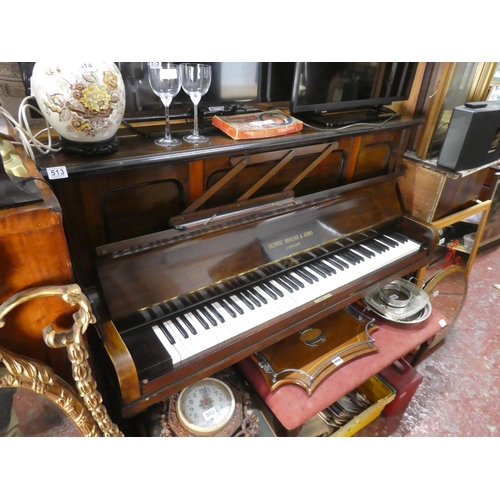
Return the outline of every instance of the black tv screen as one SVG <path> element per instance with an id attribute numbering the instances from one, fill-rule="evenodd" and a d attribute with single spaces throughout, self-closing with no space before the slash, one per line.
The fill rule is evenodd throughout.
<path id="1" fill-rule="evenodd" d="M 290 108 L 291 114 L 333 112 L 368 107 L 374 107 L 388 105 L 393 102 L 408 99 L 418 63 L 405 62 L 300 62 L 295 65 Z"/>

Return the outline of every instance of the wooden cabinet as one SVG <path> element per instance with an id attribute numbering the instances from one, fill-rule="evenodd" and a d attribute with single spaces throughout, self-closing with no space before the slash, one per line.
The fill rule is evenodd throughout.
<path id="1" fill-rule="evenodd" d="M 404 158 L 402 164 L 403 175 L 398 181 L 399 187 L 404 208 L 415 217 L 428 222 L 432 222 L 455 213 L 460 210 L 470 207 L 479 199 L 486 178 L 488 174 L 488 165 L 469 170 L 455 171 L 437 166 L 435 162 L 423 161 L 408 153 Z"/>
<path id="2" fill-rule="evenodd" d="M 63 227 L 63 214 L 56 198 L 47 186 L 38 181 L 41 200 L 35 202 L 0 210 L 0 304 L 4 302 L 16 293 L 29 288 L 50 285 L 63 285 L 75 283 L 66 239 Z M 66 349 L 51 349 L 43 342 L 42 329 L 51 324 L 57 330 L 70 328 L 73 323 L 72 315 L 76 310 L 63 302 L 57 297 L 48 297 L 33 300 L 16 308 L 8 315 L 4 326 L 0 330 L 0 345 L 10 351 L 42 361 L 52 367 L 56 373 L 67 381 L 72 383 L 71 367 L 67 357 Z M 22 154 L 21 156 L 30 176 L 41 177 L 32 162 Z"/>
<path id="3" fill-rule="evenodd" d="M 419 271 L 417 278 L 421 283 L 432 272 L 436 272 L 453 264 L 460 264 L 469 275 L 484 232 L 492 201 L 481 202 L 480 198 L 485 180 L 488 174 L 489 165 L 457 172 L 439 167 L 434 163 L 420 160 L 408 154 L 403 161 L 403 176 L 399 178 L 398 184 L 404 209 L 412 215 L 422 220 L 430 222 L 443 233 L 441 248 L 436 253 L 433 265 Z M 463 243 L 463 235 L 473 232 L 477 234 L 472 248 L 465 250 Z"/>

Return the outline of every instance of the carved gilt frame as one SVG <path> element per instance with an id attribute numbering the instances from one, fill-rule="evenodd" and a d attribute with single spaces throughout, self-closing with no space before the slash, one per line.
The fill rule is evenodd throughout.
<path id="1" fill-rule="evenodd" d="M 0 347 L 0 359 L 10 373 L 0 379 L 0 387 L 25 387 L 45 396 L 52 401 L 70 417 L 84 436 L 99 436 L 114 437 L 123 435 L 116 425 L 112 423 L 99 392 L 88 361 L 89 353 L 82 337 L 89 324 L 95 322 L 88 299 L 77 284 L 63 286 L 48 286 L 32 288 L 16 293 L 0 306 L 0 329 L 5 323 L 5 316 L 17 306 L 34 298 L 48 296 L 58 296 L 71 305 L 80 307 L 73 315 L 74 323 L 69 331 L 56 332 L 51 325 L 45 327 L 42 332 L 44 342 L 51 348 L 66 348 L 72 367 L 73 378 L 81 400 L 73 392 L 71 387 L 56 376 L 54 372 L 44 364 L 28 358 L 14 354 Z"/>

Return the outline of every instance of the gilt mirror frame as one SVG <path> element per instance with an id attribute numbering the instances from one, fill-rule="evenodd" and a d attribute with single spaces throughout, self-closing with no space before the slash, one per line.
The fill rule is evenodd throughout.
<path id="1" fill-rule="evenodd" d="M 123 437 L 123 434 L 111 420 L 103 403 L 102 397 L 98 390 L 88 361 L 89 355 L 83 336 L 89 324 L 96 322 L 88 299 L 77 284 L 61 286 L 47 286 L 32 288 L 14 294 L 0 306 L 0 328 L 4 326 L 6 314 L 19 305 L 37 297 L 58 296 L 70 305 L 80 307 L 73 315 L 74 323 L 69 331 L 56 332 L 50 324 L 41 331 L 44 342 L 51 348 L 66 348 L 72 368 L 72 372 L 79 398 L 74 392 L 72 387 L 56 375 L 53 370 L 41 362 L 11 352 L 0 347 L 0 361 L 5 366 L 7 373 L 0 371 L 0 388 L 25 388 L 43 396 L 60 408 L 74 423 L 83 436 Z"/>
<path id="2" fill-rule="evenodd" d="M 44 364 L 23 356 L 14 354 L 8 350 L 0 348 L 0 362 L 4 364 L 0 366 L 0 400 L 4 389 L 10 388 L 16 390 L 12 395 L 13 399 L 23 400 L 23 393 L 20 389 L 32 391 L 52 403 L 67 416 L 82 437 L 98 437 L 102 435 L 96 423 L 91 414 L 69 386 Z M 0 425 L 0 436 L 18 435 L 25 436 L 24 432 L 19 433 L 13 426 L 6 422 L 5 426 Z M 27 420 L 17 412 L 16 419 L 17 427 L 23 427 Z M 11 406 L 8 410 L 10 418 L 15 411 L 15 401 L 11 401 Z M 40 402 L 45 407 L 49 406 L 44 402 Z M 25 403 L 29 398 L 24 397 Z"/>

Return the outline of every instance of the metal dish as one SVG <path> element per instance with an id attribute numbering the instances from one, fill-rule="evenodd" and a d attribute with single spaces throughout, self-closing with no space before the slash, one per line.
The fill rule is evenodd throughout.
<path id="1" fill-rule="evenodd" d="M 373 311 L 384 318 L 399 323 L 410 323 L 423 321 L 430 315 L 431 311 L 429 296 L 424 291 L 408 281 L 403 279 L 399 279 L 391 282 L 391 285 L 396 285 L 406 290 L 411 297 L 411 299 L 407 305 L 403 307 L 396 307 L 388 304 L 382 300 L 380 290 L 373 293 L 365 297 L 364 301 L 370 308 Z"/>

